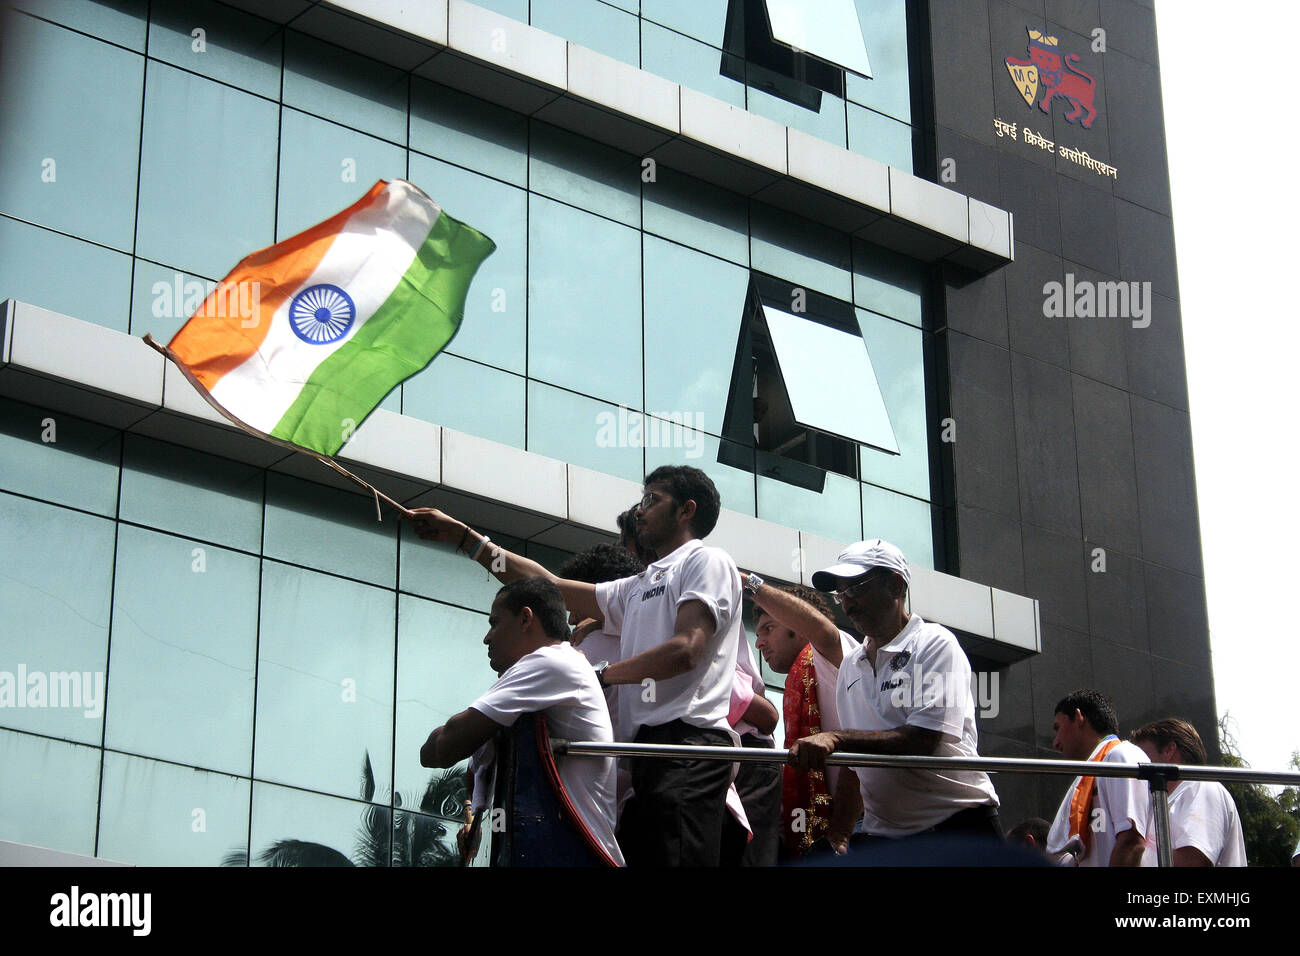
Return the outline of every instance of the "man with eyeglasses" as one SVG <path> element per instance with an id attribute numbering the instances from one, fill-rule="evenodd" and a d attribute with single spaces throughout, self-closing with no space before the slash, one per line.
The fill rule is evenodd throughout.
<path id="1" fill-rule="evenodd" d="M 493 546 L 490 539 L 436 509 L 416 509 L 410 517 L 422 538 L 452 542 L 503 581 L 531 575 L 545 576 L 559 587 L 568 609 L 583 618 L 603 619 L 605 634 L 619 638 L 622 660 L 596 664 L 600 686 L 631 685 L 620 691 L 623 730 L 639 743 L 731 746 L 737 742 L 728 719 L 742 628 L 741 580 L 736 565 L 727 553 L 700 542 L 713 530 L 720 513 L 720 496 L 706 473 L 688 466 L 663 466 L 645 476 L 644 495 L 635 512 L 636 543 L 657 557 L 641 574 L 597 584 L 560 579 L 536 562 Z M 719 866 L 728 790 L 734 765 L 716 760 L 637 758 L 631 760 L 633 797 L 622 818 L 618 839 L 630 866 Z"/>
<path id="2" fill-rule="evenodd" d="M 865 638 L 861 646 L 842 660 L 835 697 L 842 730 L 802 737 L 790 750 L 790 761 L 801 769 L 820 769 L 831 752 L 978 757 L 970 665 L 953 633 L 906 610 L 911 571 L 898 547 L 879 539 L 855 543 L 842 552 L 836 565 L 813 574 L 813 587 L 830 592 Z M 858 784 L 864 808 L 861 832 L 867 838 L 896 838 L 936 831 L 955 831 L 1001 838 L 997 796 L 986 773 L 979 771 L 879 768 L 854 768 L 857 775 L 841 774 L 837 799 Z M 828 837 L 838 853 L 847 852 L 851 837 L 844 827 L 834 827 Z M 853 835 L 854 845 L 865 837 Z"/>

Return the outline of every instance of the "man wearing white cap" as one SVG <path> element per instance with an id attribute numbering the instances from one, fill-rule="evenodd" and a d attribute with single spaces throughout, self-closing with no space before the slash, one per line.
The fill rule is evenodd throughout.
<path id="1" fill-rule="evenodd" d="M 911 572 L 901 551 L 890 543 L 878 539 L 855 543 L 842 552 L 836 565 L 813 574 L 813 587 L 830 592 L 865 638 L 862 646 L 842 660 L 835 695 L 842 729 L 799 739 L 790 750 L 791 761 L 802 769 L 823 767 L 826 756 L 834 751 L 950 757 L 978 757 L 969 661 L 951 631 L 908 612 L 906 604 Z M 959 831 L 1000 838 L 997 795 L 985 772 L 892 768 L 855 768 L 864 808 L 861 831 L 871 837 L 901 837 L 932 831 Z M 841 831 L 828 835 L 838 852 L 846 852 L 849 833 Z M 841 773 L 839 789 L 852 788 L 854 777 Z"/>

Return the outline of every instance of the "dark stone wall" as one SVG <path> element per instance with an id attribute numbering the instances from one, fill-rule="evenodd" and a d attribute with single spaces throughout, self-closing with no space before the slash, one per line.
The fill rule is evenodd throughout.
<path id="1" fill-rule="evenodd" d="M 981 751 L 987 755 L 1050 757 L 1054 702 L 1077 686 L 1095 686 L 1114 698 L 1124 734 L 1150 719 L 1177 714 L 1194 722 L 1217 760 L 1216 727 L 1154 15 L 1150 0 L 930 0 L 926 14 L 932 58 L 933 168 L 917 171 L 942 183 L 945 159 L 955 160 L 953 188 L 1014 213 L 1014 263 L 984 278 L 946 274 L 938 325 L 944 341 L 956 440 L 953 450 L 957 571 L 964 577 L 1040 600 L 1043 652 L 1001 670 L 1001 713 L 981 723 Z M 1095 77 L 1097 116 L 1090 130 L 1065 121 L 1066 102 L 1054 99 L 1050 116 L 1026 104 L 1009 75 L 1005 58 L 1027 59 L 1027 27 L 1059 37 L 1060 51 L 1079 55 L 1078 67 Z M 1150 282 L 1150 325 L 1139 329 L 1124 317 L 1045 317 L 1043 284 L 1068 275 L 1077 282 Z M 997 781 L 1008 826 L 1033 813 L 1050 817 L 1067 784 L 1062 778 L 1001 776 Z M 1119 168 L 1113 180 L 1021 139 L 1025 124 L 1038 134 Z M 1018 125 L 1017 139 L 995 134 L 994 118 Z M 1105 572 L 1093 571 L 1094 549 L 1104 549 Z M 1097 29 L 1105 30 L 1105 52 L 1092 50 Z"/>

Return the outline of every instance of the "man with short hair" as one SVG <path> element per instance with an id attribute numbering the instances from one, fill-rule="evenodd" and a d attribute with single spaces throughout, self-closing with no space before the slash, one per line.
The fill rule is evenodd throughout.
<path id="1" fill-rule="evenodd" d="M 627 729 L 636 742 L 725 746 L 736 743 L 727 718 L 741 630 L 740 579 L 735 564 L 725 552 L 701 544 L 716 524 L 722 506 L 715 485 L 702 471 L 688 466 L 664 466 L 647 474 L 635 521 L 636 542 L 658 557 L 641 574 L 595 585 L 555 577 L 538 563 L 492 546 L 489 539 L 436 509 L 417 509 L 410 515 L 421 538 L 450 541 L 499 576 L 544 575 L 558 586 L 569 609 L 584 618 L 603 618 L 605 633 L 619 636 L 623 657 L 597 673 L 602 686 L 627 684 Z M 734 768 L 723 761 L 638 758 L 631 762 L 634 798 L 623 819 L 624 850 L 633 862 L 649 865 L 718 865 L 726 797 Z"/>
<path id="2" fill-rule="evenodd" d="M 558 589 L 543 577 L 517 579 L 499 590 L 493 602 L 485 638 L 491 667 L 501 675 L 491 688 L 466 709 L 432 732 L 419 753 L 424 767 L 450 767 L 472 755 L 503 728 L 512 727 L 522 714 L 543 713 L 552 734 L 568 739 L 608 742 L 614 741 L 604 696 L 589 662 L 569 644 L 563 599 Z M 556 758 L 559 777 L 581 822 L 614 864 L 623 865 L 623 857 L 615 836 L 615 761 L 607 757 L 564 756 Z"/>
<path id="3" fill-rule="evenodd" d="M 858 649 L 858 641 L 837 626 L 832 609 L 823 593 L 804 585 L 772 586 L 755 574 L 742 575 L 744 586 L 758 610 L 755 645 L 773 671 L 787 675 L 783 698 L 785 745 L 788 749 L 801 737 L 841 730 L 835 699 L 839 669 L 844 657 Z M 837 810 L 832 800 L 842 767 L 800 771 L 788 765 L 783 770 L 781 834 L 786 852 L 793 857 L 805 853 L 825 835 Z M 850 828 L 862 811 L 856 789 L 851 788 L 855 799 L 841 810 Z"/>
<path id="4" fill-rule="evenodd" d="M 1247 866 L 1244 838 L 1236 805 L 1228 791 L 1217 781 L 1172 781 L 1167 782 L 1171 857 L 1174 866 Z M 1193 725 L 1177 718 L 1167 718 L 1147 724 L 1132 733 L 1129 738 L 1155 763 L 1204 765 L 1206 761 L 1205 746 Z"/>
<path id="5" fill-rule="evenodd" d="M 1069 854 L 1062 862 L 1084 867 L 1154 866 L 1156 856 L 1147 846 L 1148 835 L 1152 832 L 1147 784 L 1138 778 L 1105 777 L 1077 777 L 1064 798 L 1049 833 L 1047 849 L 1050 855 Z M 1139 748 L 1118 738 L 1118 719 L 1111 700 L 1096 690 L 1080 689 L 1068 695 L 1056 704 L 1053 724 L 1054 734 L 1053 746 L 1069 760 L 1120 763 L 1146 763 L 1149 759 Z"/>
<path id="6" fill-rule="evenodd" d="M 969 661 L 952 632 L 906 611 L 911 570 L 898 547 L 879 539 L 855 543 L 840 554 L 838 564 L 813 574 L 813 587 L 833 593 L 852 622 L 864 633 L 864 643 L 842 661 L 837 682 L 836 703 L 842 730 L 806 736 L 791 747 L 791 761 L 801 769 L 823 769 L 826 756 L 837 750 L 860 753 L 978 757 Z M 905 837 L 929 831 L 953 831 L 1001 839 L 997 794 L 983 771 L 880 768 L 854 768 L 864 808 L 862 830 L 866 837 Z M 836 824 L 827 835 L 837 852 L 847 852 L 850 831 Z M 841 774 L 836 800 L 849 799 L 855 775 Z"/>

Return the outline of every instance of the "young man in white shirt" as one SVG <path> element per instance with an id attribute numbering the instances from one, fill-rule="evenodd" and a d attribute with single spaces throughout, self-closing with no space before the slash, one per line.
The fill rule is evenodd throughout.
<path id="1" fill-rule="evenodd" d="M 1148 783 L 1136 778 L 1106 777 L 1078 777 L 1066 793 L 1049 832 L 1047 848 L 1049 855 L 1059 857 L 1062 863 L 1085 867 L 1156 866 L 1156 853 L 1147 845 L 1152 829 Z M 1055 705 L 1053 746 L 1068 760 L 1134 763 L 1149 762 L 1147 757 L 1136 745 L 1118 740 L 1118 719 L 1111 700 L 1096 690 L 1082 689 L 1068 695 Z"/>
<path id="2" fill-rule="evenodd" d="M 648 474 L 636 515 L 637 542 L 659 558 L 639 575 L 597 585 L 558 578 L 536 562 L 492 546 L 489 538 L 435 509 L 417 509 L 410 515 L 418 534 L 425 539 L 450 541 L 500 578 L 541 575 L 558 585 L 568 609 L 582 618 L 603 618 L 605 634 L 619 636 L 623 658 L 598 672 L 602 685 L 632 685 L 620 690 L 620 707 L 636 742 L 726 746 L 737 743 L 727 718 L 742 626 L 740 575 L 729 555 L 719 549 L 704 546 L 700 540 L 713 530 L 720 512 L 720 498 L 711 480 L 701 470 L 685 466 L 664 466 Z M 723 761 L 637 758 L 632 761 L 634 800 L 626 809 L 622 825 L 624 850 L 635 865 L 719 865 L 726 794 L 734 766 Z"/>
<path id="3" fill-rule="evenodd" d="M 911 570 L 898 547 L 879 539 L 855 543 L 842 552 L 836 565 L 812 575 L 814 588 L 831 591 L 865 639 L 861 646 L 842 660 L 835 699 L 842 730 L 811 735 L 797 741 L 790 751 L 791 762 L 801 769 L 822 769 L 826 756 L 837 750 L 862 753 L 978 757 L 970 664 L 952 632 L 906 611 Z M 997 796 L 986 772 L 973 771 L 878 768 L 855 768 L 856 775 L 841 774 L 835 801 L 851 801 L 851 788 L 858 783 L 863 807 L 862 833 L 869 837 L 903 837 L 931 831 L 954 831 L 1001 839 Z M 837 852 L 847 852 L 850 830 L 837 822 L 827 835 Z"/>
<path id="4" fill-rule="evenodd" d="M 1247 866 L 1243 833 L 1235 801 L 1219 781 L 1171 781 L 1167 783 L 1171 857 L 1174 866 Z M 1166 718 L 1148 724 L 1132 733 L 1129 738 L 1155 763 L 1204 765 L 1206 761 L 1204 745 L 1196 729 L 1188 722 L 1175 718 Z M 1153 832 L 1148 842 L 1155 840 Z"/>
<path id="5" fill-rule="evenodd" d="M 466 709 L 430 734 L 420 753 L 423 767 L 450 767 L 473 754 L 503 728 L 513 726 L 521 714 L 545 714 L 550 734 L 566 739 L 613 742 L 613 736 L 604 696 L 589 662 L 569 644 L 564 602 L 558 588 L 542 577 L 517 580 L 501 588 L 493 602 L 486 636 L 490 665 L 501 675 L 491 688 Z M 581 822 L 612 863 L 622 866 L 624 860 L 615 836 L 615 760 L 607 757 L 566 756 L 557 759 L 558 775 Z"/>

